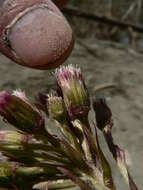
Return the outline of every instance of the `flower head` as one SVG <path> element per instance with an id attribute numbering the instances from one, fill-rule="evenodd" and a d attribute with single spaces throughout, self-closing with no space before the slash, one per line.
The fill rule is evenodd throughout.
<path id="1" fill-rule="evenodd" d="M 48 98 L 48 105 L 49 113 L 51 117 L 52 118 L 60 122 L 60 123 L 64 123 L 66 122 L 67 114 L 63 99 L 60 97 L 52 95 L 49 95 Z"/>
<path id="2" fill-rule="evenodd" d="M 19 93 L 21 92 L 11 94 L 5 91 L 2 92 L 0 92 L 0 115 L 4 117 L 5 120 L 9 123 L 13 125 L 20 130 L 28 133 L 32 133 L 37 131 L 38 129 L 38 132 L 40 128 L 44 126 L 44 120 L 40 113 L 34 105 L 32 105 L 25 95 L 23 99 L 23 94 Z"/>
<path id="3" fill-rule="evenodd" d="M 62 67 L 56 71 L 56 79 L 59 87 L 61 88 L 66 106 L 69 114 L 71 118 L 80 117 L 78 116 L 83 116 L 83 114 L 87 114 L 90 108 L 89 102 L 89 98 L 88 94 L 87 89 L 84 82 L 81 71 L 80 69 L 71 65 L 64 67 Z"/>

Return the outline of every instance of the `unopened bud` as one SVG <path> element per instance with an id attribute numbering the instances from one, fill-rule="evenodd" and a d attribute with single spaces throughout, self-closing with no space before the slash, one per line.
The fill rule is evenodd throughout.
<path id="1" fill-rule="evenodd" d="M 45 177 L 48 171 L 45 169 L 38 167 L 24 167 L 17 163 L 0 163 L 0 187 L 7 187 L 8 189 L 12 189 L 12 187 L 16 186 L 21 187 L 25 187 L 26 190 L 29 184 L 30 187 L 32 183 L 34 185 L 37 181 L 38 183 L 39 178 Z"/>
<path id="2" fill-rule="evenodd" d="M 6 130 L 4 131 L 0 131 L 0 147 L 3 145 L 21 145 L 22 143 L 26 143 L 32 138 L 28 135 L 25 135 L 13 130 L 14 131 L 10 130 L 6 131 Z"/>
<path id="3" fill-rule="evenodd" d="M 10 186 L 11 179 L 13 171 L 12 172 L 11 165 L 10 164 L 4 163 L 0 163 L 0 187 L 4 187 L 7 188 L 5 187 L 9 188 Z"/>
<path id="4" fill-rule="evenodd" d="M 49 114 L 51 117 L 52 118 L 60 122 L 60 123 L 64 123 L 66 122 L 67 114 L 63 99 L 62 98 L 57 96 L 49 95 L 48 98 L 48 104 Z"/>
<path id="5" fill-rule="evenodd" d="M 9 123 L 13 125 L 18 129 L 25 132 L 30 133 L 32 133 L 38 131 L 43 127 L 44 127 L 44 120 L 40 113 L 37 109 L 38 108 L 34 107 L 26 97 L 27 96 L 23 96 L 23 94 L 17 93 L 11 94 L 7 92 L 3 91 L 4 92 L 0 92 L 0 115 L 4 117 L 5 120 Z"/>

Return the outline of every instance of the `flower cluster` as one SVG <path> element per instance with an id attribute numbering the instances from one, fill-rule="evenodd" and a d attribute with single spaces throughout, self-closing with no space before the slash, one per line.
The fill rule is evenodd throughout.
<path id="1" fill-rule="evenodd" d="M 124 151 L 119 147 L 121 146 L 115 144 L 112 134 L 112 129 L 113 125 L 112 118 L 112 113 L 105 100 L 101 99 L 96 99 L 93 103 L 93 109 L 95 113 L 96 125 L 92 126 L 89 121 L 88 116 L 91 106 L 91 101 L 80 69 L 71 65 L 57 69 L 55 74 L 57 85 L 56 91 L 45 95 L 40 94 L 36 100 L 36 103 L 32 103 L 26 96 L 25 93 L 19 90 L 12 93 L 6 92 L 4 91 L 0 92 L 0 115 L 3 117 L 4 121 L 14 126 L 16 130 L 0 130 L 0 150 L 1 154 L 0 165 L 0 188 L 5 188 L 13 190 L 22 190 L 41 189 L 41 186 L 52 190 L 61 189 L 66 189 L 74 187 L 78 187 L 82 190 L 114 190 L 116 189 L 112 175 L 111 168 L 100 146 L 97 132 L 97 128 L 101 130 L 106 141 L 109 149 L 121 172 L 126 181 L 127 185 L 130 190 L 137 190 L 136 185 L 130 175 L 126 163 L 126 157 Z M 48 117 L 53 120 L 52 132 L 50 131 L 45 119 L 44 116 Z"/>

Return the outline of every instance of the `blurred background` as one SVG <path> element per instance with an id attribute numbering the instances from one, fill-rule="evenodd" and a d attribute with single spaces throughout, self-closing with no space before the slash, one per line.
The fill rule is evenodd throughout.
<path id="1" fill-rule="evenodd" d="M 115 141 L 121 145 L 126 150 L 128 159 L 128 166 L 134 179 L 140 190 L 143 188 L 143 164 L 142 160 L 143 156 L 143 0 L 69 0 L 67 7 L 63 11 L 72 27 L 75 34 L 75 46 L 71 55 L 65 63 L 66 65 L 69 64 L 78 65 L 82 70 L 88 88 L 92 99 L 96 96 L 105 96 L 113 112 L 114 123 L 114 127 L 113 129 Z M 38 92 L 42 92 L 47 93 L 54 84 L 54 79 L 52 71 L 40 71 L 22 67 L 12 62 L 4 56 L 0 54 L 0 90 L 7 90 L 11 91 L 19 88 L 25 91 L 32 100 Z M 108 159 L 113 166 L 113 173 L 118 189 L 126 190 L 127 188 L 112 158 L 109 153 L 105 144 L 101 136 L 100 140 L 106 152 Z M 109 87 L 98 91 L 97 88 L 103 85 Z M 6 127 L 6 123 L 0 122 L 1 127 Z M 94 120 L 94 115 L 92 112 L 90 116 Z M 76 16 L 75 12 L 80 14 Z"/>

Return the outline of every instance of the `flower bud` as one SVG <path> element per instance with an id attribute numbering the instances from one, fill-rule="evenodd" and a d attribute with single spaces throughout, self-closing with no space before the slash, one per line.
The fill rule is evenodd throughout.
<path id="1" fill-rule="evenodd" d="M 72 30 L 67 21 L 60 11 L 56 6 L 51 0 L 5 0 L 2 5 L 0 12 L 0 51 L 8 57 L 15 61 L 17 63 L 29 67 L 37 69 L 50 69 L 55 68 L 59 65 L 62 64 L 72 51 L 74 41 L 73 38 L 73 34 Z M 58 6 L 63 6 L 63 4 L 59 3 L 61 1 L 56 1 Z"/>
<path id="2" fill-rule="evenodd" d="M 5 120 L 9 123 L 13 125 L 18 129 L 25 132 L 29 133 L 38 132 L 44 127 L 44 120 L 39 111 L 31 104 L 23 93 L 19 92 L 16 91 L 14 94 L 11 94 L 7 92 L 3 91 L 4 92 L 0 92 L 0 115 L 4 117 Z"/>
<path id="3" fill-rule="evenodd" d="M 46 175 L 46 169 L 45 169 L 38 167 L 28 167 L 30 168 L 26 167 L 20 167 L 22 166 L 18 167 L 17 168 L 16 173 L 17 177 L 22 177 L 26 179 L 27 178 L 28 180 L 28 178 L 32 180 L 32 179 L 35 180 L 37 179 L 35 178 L 39 179 L 41 177 Z"/>
<path id="4" fill-rule="evenodd" d="M 97 126 L 100 130 L 103 130 L 105 126 L 112 123 L 111 117 L 112 119 L 112 113 L 110 109 L 107 105 L 105 99 L 100 98 L 100 99 L 95 100 L 93 104 L 93 106 L 95 113 L 96 118 Z"/>
<path id="5" fill-rule="evenodd" d="M 6 187 L 10 189 L 15 186 L 16 187 L 22 187 L 24 189 L 23 187 L 25 187 L 26 190 L 27 188 L 39 181 L 40 177 L 44 179 L 44 178 L 48 173 L 48 168 L 47 170 L 39 167 L 24 167 L 17 163 L 0 163 L 0 187 Z"/>
<path id="6" fill-rule="evenodd" d="M 8 187 L 9 189 L 11 181 L 12 177 L 11 179 L 13 172 L 11 168 L 10 164 L 4 163 L 0 163 L 0 187 Z"/>
<path id="7" fill-rule="evenodd" d="M 30 141 L 30 136 L 26 135 L 24 135 L 16 131 L 8 130 L 4 130 L 6 131 L 0 131 L 0 147 L 3 145 L 22 145 L 20 144 L 28 142 L 29 139 Z"/>
<path id="8" fill-rule="evenodd" d="M 49 114 L 51 117 L 52 118 L 58 121 L 63 124 L 66 122 L 67 114 L 65 106 L 62 98 L 60 97 L 55 96 L 53 95 L 49 95 L 48 98 L 48 104 Z"/>
<path id="9" fill-rule="evenodd" d="M 90 102 L 88 94 L 87 89 L 84 82 L 81 71 L 80 69 L 75 67 L 75 69 L 72 65 L 68 65 L 70 66 L 59 68 L 56 72 L 56 79 L 58 84 L 62 91 L 65 103 L 66 106 L 70 117 L 72 118 L 70 119 L 74 119 L 77 117 L 87 116 L 88 113 L 90 109 Z"/>

